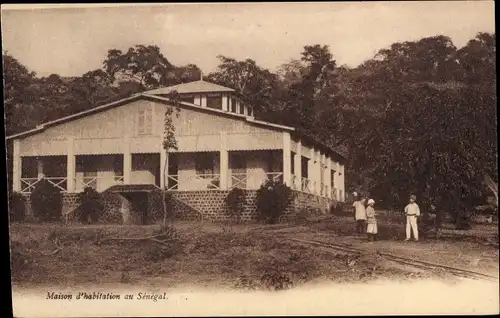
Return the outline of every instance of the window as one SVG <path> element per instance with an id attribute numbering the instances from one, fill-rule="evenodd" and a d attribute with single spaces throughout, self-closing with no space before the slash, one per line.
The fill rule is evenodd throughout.
<path id="1" fill-rule="evenodd" d="M 207 107 L 209 108 L 218 109 L 222 110 L 222 98 L 219 96 L 207 96 Z"/>
<path id="2" fill-rule="evenodd" d="M 240 114 L 244 114 L 244 110 L 245 106 L 243 103 L 240 103 L 239 106 L 239 112 Z"/>
<path id="3" fill-rule="evenodd" d="M 293 152 L 291 152 L 291 174 L 294 175 L 295 175 L 295 153 Z"/>
<path id="4" fill-rule="evenodd" d="M 236 113 L 237 113 L 237 103 L 235 98 L 231 98 L 231 112 Z"/>
<path id="5" fill-rule="evenodd" d="M 193 104 L 195 103 L 195 100 L 194 96 L 181 96 L 180 99 L 183 102 L 185 102 Z"/>
<path id="6" fill-rule="evenodd" d="M 138 115 L 137 129 L 138 135 L 151 135 L 152 133 L 153 122 L 152 117 L 152 107 L 147 107 L 149 108 L 140 109 Z"/>
<path id="7" fill-rule="evenodd" d="M 335 180 L 335 172 L 336 172 L 335 170 L 331 170 L 331 187 L 334 188 Z"/>
<path id="8" fill-rule="evenodd" d="M 197 152 L 195 161 L 196 169 L 196 173 L 199 175 L 207 175 L 214 174 L 214 154 L 212 153 L 198 153 Z M 206 176 L 209 178 L 212 176 Z"/>
<path id="9" fill-rule="evenodd" d="M 301 163 L 302 177 L 307 179 L 308 177 L 308 163 L 309 159 L 304 157 L 301 158 Z"/>
<path id="10" fill-rule="evenodd" d="M 252 107 L 248 107 L 248 114 L 249 116 L 253 116 L 253 108 Z"/>

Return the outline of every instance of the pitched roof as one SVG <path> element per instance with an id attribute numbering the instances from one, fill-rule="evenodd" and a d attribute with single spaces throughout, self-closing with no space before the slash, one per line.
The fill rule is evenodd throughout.
<path id="1" fill-rule="evenodd" d="M 144 92 L 145 94 L 156 95 L 161 95 L 168 94 L 173 91 L 176 91 L 181 94 L 184 93 L 196 93 L 219 92 L 235 92 L 235 90 L 230 88 L 219 85 L 209 82 L 202 80 L 195 81 L 166 87 L 164 87 Z"/>
<path id="2" fill-rule="evenodd" d="M 182 84 L 136 94 L 129 97 L 87 110 L 55 120 L 43 123 L 35 128 L 24 132 L 9 136 L 5 139 L 10 140 L 24 137 L 42 132 L 47 128 L 103 111 L 140 99 L 145 98 L 166 102 L 171 100 L 157 95 L 167 94 L 169 93 L 161 90 L 170 89 L 170 91 L 176 90 L 179 93 L 186 93 L 191 92 L 185 87 L 197 87 L 200 89 L 212 87 L 212 92 L 221 92 L 220 88 L 225 90 L 226 92 L 233 91 L 232 89 L 204 81 L 198 81 Z M 184 102 L 178 102 L 181 107 L 196 109 L 199 111 L 208 112 L 243 120 L 251 124 L 263 126 L 268 128 L 289 131 L 294 135 L 299 136 L 303 138 L 315 146 L 323 149 L 332 154 L 337 160 L 342 161 L 347 159 L 344 155 L 308 134 L 293 127 L 286 126 L 258 120 L 243 115 L 210 108 L 203 108 L 196 105 Z"/>

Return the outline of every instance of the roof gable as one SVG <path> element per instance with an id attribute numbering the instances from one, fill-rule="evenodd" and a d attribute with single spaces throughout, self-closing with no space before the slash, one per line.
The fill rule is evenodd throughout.
<path id="1" fill-rule="evenodd" d="M 179 94 L 190 93 L 198 93 L 221 92 L 235 92 L 235 90 L 230 88 L 219 85 L 209 82 L 202 80 L 195 81 L 156 89 L 144 92 L 145 94 L 154 95 L 165 95 L 170 93 L 176 90 Z"/>

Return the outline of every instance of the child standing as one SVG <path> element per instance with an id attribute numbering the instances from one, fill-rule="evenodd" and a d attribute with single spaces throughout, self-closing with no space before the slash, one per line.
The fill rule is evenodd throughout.
<path id="1" fill-rule="evenodd" d="M 367 224 L 367 228 L 368 240 L 371 241 L 376 241 L 376 237 L 378 232 L 375 209 L 373 207 L 375 203 L 374 199 L 369 199 L 368 202 L 368 207 L 366 208 Z"/>
<path id="2" fill-rule="evenodd" d="M 357 233 L 362 234 L 363 233 L 365 228 L 366 216 L 365 201 L 364 199 L 360 199 L 359 196 L 356 196 L 353 205 L 355 209 L 355 213 L 356 231 Z"/>
<path id="3" fill-rule="evenodd" d="M 411 195 L 409 204 L 405 207 L 406 221 L 406 237 L 405 241 L 409 241 L 411 237 L 411 232 L 413 231 L 414 240 L 417 241 L 419 240 L 419 235 L 418 230 L 417 219 L 420 215 L 420 210 L 418 205 L 416 202 L 416 197 L 415 195 Z"/>

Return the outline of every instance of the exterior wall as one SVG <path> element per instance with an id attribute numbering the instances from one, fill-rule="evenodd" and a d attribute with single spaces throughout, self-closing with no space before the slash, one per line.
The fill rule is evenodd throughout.
<path id="1" fill-rule="evenodd" d="M 163 129 L 164 111 L 167 106 L 163 103 L 140 100 L 134 102 L 49 128 L 41 133 L 20 139 L 19 152 L 21 156 L 54 155 L 66 154 L 68 145 L 67 138 L 74 137 L 74 151 L 76 155 L 91 154 L 119 154 L 125 151 L 124 143 L 125 137 L 130 137 L 130 152 L 135 153 L 145 153 L 160 152 Z M 220 131 L 226 131 L 228 135 L 228 150 L 253 149 L 277 149 L 281 148 L 282 133 L 272 130 L 255 126 L 245 121 L 224 117 L 217 114 L 210 114 L 195 110 L 181 109 L 179 116 L 173 116 L 173 123 L 176 128 L 176 135 L 180 152 L 208 150 L 220 150 Z M 139 136 L 137 130 L 137 119 L 139 111 L 148 107 L 152 107 L 153 113 L 152 135 Z"/>
<path id="2" fill-rule="evenodd" d="M 161 153 L 164 113 L 167 106 L 163 103 L 140 100 L 105 111 L 49 128 L 43 132 L 17 141 L 20 156 L 66 155 L 69 151 L 75 155 L 108 154 L 134 154 Z M 176 137 L 179 148 L 177 152 L 221 151 L 223 144 L 227 151 L 260 150 L 275 150 L 284 148 L 284 134 L 269 128 L 262 128 L 241 120 L 225 117 L 220 114 L 211 114 L 201 111 L 182 108 L 178 116 L 173 116 L 173 123 L 176 128 Z M 310 145 L 300 143 L 297 139 L 290 141 L 290 151 L 296 152 L 300 146 L 301 157 L 310 158 L 307 174 L 309 179 L 315 180 L 317 193 L 320 182 L 318 155 Z M 248 165 L 249 185 L 254 188 L 261 182 L 263 173 L 263 159 L 250 156 Z M 139 112 L 147 108 L 152 109 L 152 135 L 139 136 L 137 128 L 137 120 Z M 132 170 L 129 176 L 124 174 L 125 182 L 154 183 L 154 171 Z M 113 184 L 114 173 L 108 167 L 104 167 L 98 174 L 103 189 Z M 180 177 L 192 178 L 193 170 L 192 163 L 185 162 L 179 173 Z M 341 189 L 342 197 L 338 199 L 343 200 L 344 186 L 344 173 L 336 170 L 336 188 Z M 77 189 L 81 182 L 82 176 L 77 173 Z M 303 177 L 307 173 L 302 171 Z"/>

